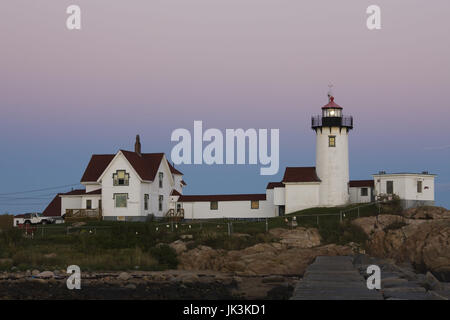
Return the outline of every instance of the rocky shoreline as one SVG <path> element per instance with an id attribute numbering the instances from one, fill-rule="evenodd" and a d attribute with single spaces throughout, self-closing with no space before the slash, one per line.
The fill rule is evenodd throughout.
<path id="1" fill-rule="evenodd" d="M 0 273 L 0 300 L 16 299 L 38 300 L 45 299 L 68 300 L 77 299 L 97 299 L 106 300 L 110 299 L 131 300 L 165 300 L 170 299 L 217 300 L 228 299 L 232 300 L 263 299 L 277 300 L 288 299 L 300 277 L 290 276 L 237 276 L 232 274 L 213 272 L 197 272 L 177 270 L 158 272 L 134 272 L 82 273 L 82 279 L 81 290 L 68 290 L 66 284 L 67 275 L 62 272 L 53 272 L 47 271 L 34 275 L 29 272 Z"/>

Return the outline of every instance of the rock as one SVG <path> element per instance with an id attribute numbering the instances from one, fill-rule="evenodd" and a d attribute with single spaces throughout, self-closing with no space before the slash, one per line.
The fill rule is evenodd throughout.
<path id="1" fill-rule="evenodd" d="M 285 278 L 283 276 L 275 275 L 271 275 L 273 276 L 268 276 L 263 278 L 262 281 L 264 283 L 280 283 L 285 281 Z"/>
<path id="2" fill-rule="evenodd" d="M 186 245 L 183 241 L 179 240 L 176 241 L 169 244 L 169 246 L 175 250 L 177 254 L 181 254 L 183 252 L 187 250 L 187 246 Z"/>
<path id="3" fill-rule="evenodd" d="M 301 275 L 309 264 L 319 255 L 348 255 L 352 254 L 352 249 L 346 246 L 339 246 L 334 244 L 311 248 L 290 247 L 277 243 L 260 243 L 253 246 L 240 250 L 224 251 L 226 250 L 215 250 L 209 247 L 203 246 L 184 252 L 178 258 L 180 262 L 178 268 L 184 270 L 209 270 L 225 272 L 229 272 L 240 275 L 271 275 L 275 274 L 294 275 Z"/>
<path id="4" fill-rule="evenodd" d="M 54 277 L 54 273 L 50 271 L 44 271 L 40 273 L 36 276 L 39 278 L 46 279 L 52 278 Z"/>
<path id="5" fill-rule="evenodd" d="M 36 276 L 40 274 L 40 271 L 35 269 L 33 270 L 32 270 L 31 274 L 32 276 Z"/>
<path id="6" fill-rule="evenodd" d="M 244 233 L 233 233 L 232 235 L 233 237 L 242 238 L 251 238 L 251 235 Z"/>
<path id="7" fill-rule="evenodd" d="M 126 281 L 130 279 L 131 277 L 132 276 L 128 273 L 126 272 L 122 272 L 118 275 L 117 279 L 124 281 Z"/>
<path id="8" fill-rule="evenodd" d="M 134 289 L 132 290 L 136 289 L 136 285 L 131 283 L 129 284 L 128 284 L 124 287 L 128 289 Z"/>
<path id="9" fill-rule="evenodd" d="M 440 282 L 432 273 L 428 272 L 427 272 L 425 276 L 426 285 L 432 290 L 436 291 L 443 290 L 444 290 L 444 285 L 440 283 Z"/>
<path id="10" fill-rule="evenodd" d="M 356 219 L 352 222 L 356 225 L 360 226 L 369 237 L 367 245 L 369 255 L 394 259 L 398 262 L 410 262 L 422 272 L 432 271 L 436 278 L 442 281 L 450 281 L 450 219 L 445 218 L 433 219 L 405 219 L 404 217 L 391 215 L 380 215 L 377 217 L 367 217 Z M 402 222 L 405 224 L 397 228 L 385 228 L 397 222 Z M 413 271 L 402 270 L 406 276 L 415 276 Z M 442 213 L 439 217 L 446 217 Z"/>
<path id="11" fill-rule="evenodd" d="M 424 206 L 422 207 L 412 208 L 405 210 L 402 214 L 404 217 L 412 219 L 450 219 L 450 210 L 445 209 L 447 208 L 439 207 L 428 206 Z"/>
<path id="12" fill-rule="evenodd" d="M 289 247 L 310 248 L 321 245 L 321 238 L 319 233 L 317 229 L 313 228 L 308 228 L 299 227 L 291 230 L 280 228 L 276 228 L 269 231 L 270 234 L 277 238 L 280 238 L 280 243 Z"/>
<path id="13" fill-rule="evenodd" d="M 191 234 L 187 234 L 183 235 L 180 235 L 180 238 L 184 240 L 191 239 L 193 239 L 193 235 Z"/>
<path id="14" fill-rule="evenodd" d="M 48 259 L 51 258 L 55 258 L 57 256 L 56 253 L 51 253 L 47 254 L 44 254 L 44 258 Z"/>

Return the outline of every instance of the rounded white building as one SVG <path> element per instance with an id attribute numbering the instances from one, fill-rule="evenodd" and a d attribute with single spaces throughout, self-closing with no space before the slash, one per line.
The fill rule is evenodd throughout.
<path id="1" fill-rule="evenodd" d="M 312 128 L 316 134 L 316 171 L 319 178 L 321 180 L 319 192 L 319 206 L 335 206 L 347 204 L 349 201 L 349 168 L 348 145 L 348 138 L 349 132 L 353 127 L 353 118 L 350 116 L 343 116 L 342 112 L 343 108 L 336 104 L 333 96 L 329 95 L 329 103 L 322 107 L 322 115 L 312 117 Z"/>

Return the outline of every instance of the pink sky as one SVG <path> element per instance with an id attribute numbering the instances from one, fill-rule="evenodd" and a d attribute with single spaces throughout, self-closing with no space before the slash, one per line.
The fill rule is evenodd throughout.
<path id="1" fill-rule="evenodd" d="M 145 152 L 171 151 L 170 132 L 180 126 L 192 130 L 193 120 L 203 120 L 207 127 L 224 128 L 280 128 L 281 166 L 314 164 L 314 137 L 309 126 L 310 116 L 319 112 L 326 100 L 327 84 L 333 81 L 336 102 L 344 107 L 344 113 L 355 116 L 355 126 L 350 143 L 350 178 L 370 178 L 369 174 L 378 171 L 419 171 L 427 169 L 439 174 L 437 200 L 450 207 L 450 181 L 448 127 L 450 116 L 450 86 L 449 1 L 389 0 L 308 1 L 288 0 L 138 0 L 129 1 L 75 0 L 82 10 L 82 31 L 68 31 L 65 26 L 66 7 L 75 2 L 62 0 L 5 0 L 0 3 L 1 20 L 0 99 L 1 168 L 9 168 L 6 176 L 13 185 L 1 184 L 0 192 L 67 184 L 79 179 L 91 153 L 113 153 L 119 148 L 131 148 L 135 134 L 140 132 Z M 217 192 L 261 192 L 265 185 L 256 167 L 247 172 L 248 181 L 239 186 L 243 190 L 232 190 L 236 184 L 225 169 L 217 168 L 217 177 L 225 182 Z M 366 8 L 373 3 L 382 8 L 382 31 L 369 31 L 366 27 Z M 201 178 L 212 168 L 184 168 L 198 181 L 189 185 L 190 193 L 208 193 Z M 0 212 L 12 209 L 0 203 Z"/>

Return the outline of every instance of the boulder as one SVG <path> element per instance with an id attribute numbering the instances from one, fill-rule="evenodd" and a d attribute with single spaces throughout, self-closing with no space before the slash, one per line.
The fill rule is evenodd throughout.
<path id="1" fill-rule="evenodd" d="M 406 219 L 400 216 L 386 215 L 380 215 L 377 217 L 367 217 L 354 220 L 353 223 L 361 227 L 369 237 L 367 245 L 367 250 L 369 254 L 377 257 L 391 258 L 398 262 L 410 262 L 421 271 L 432 271 L 435 276 L 442 281 L 450 281 L 450 219 L 441 218 L 437 219 Z M 392 228 L 385 228 L 388 226 L 400 221 L 404 223 Z M 418 216 L 411 213 L 410 216 Z"/>
<path id="2" fill-rule="evenodd" d="M 54 273 L 50 271 L 44 271 L 40 273 L 36 276 L 39 278 L 46 279 L 52 278 L 54 277 Z"/>
<path id="3" fill-rule="evenodd" d="M 180 254 L 188 249 L 187 248 L 186 244 L 182 241 L 180 239 L 169 244 L 169 246 L 175 250 L 177 254 Z"/>
<path id="4" fill-rule="evenodd" d="M 125 272 L 121 272 L 118 276 L 117 278 L 120 280 L 125 281 L 129 280 L 131 277 L 131 275 L 129 273 Z"/>
<path id="5" fill-rule="evenodd" d="M 422 207 L 412 208 L 405 210 L 402 214 L 404 217 L 412 219 L 450 219 L 450 210 L 445 209 L 447 208 L 439 207 L 428 206 L 424 206 Z"/>
<path id="6" fill-rule="evenodd" d="M 321 243 L 321 238 L 319 233 L 317 229 L 313 228 L 307 228 L 299 227 L 291 230 L 280 228 L 276 228 L 269 231 L 269 233 L 275 237 L 280 239 L 280 243 L 289 247 L 308 248 L 319 246 Z"/>

